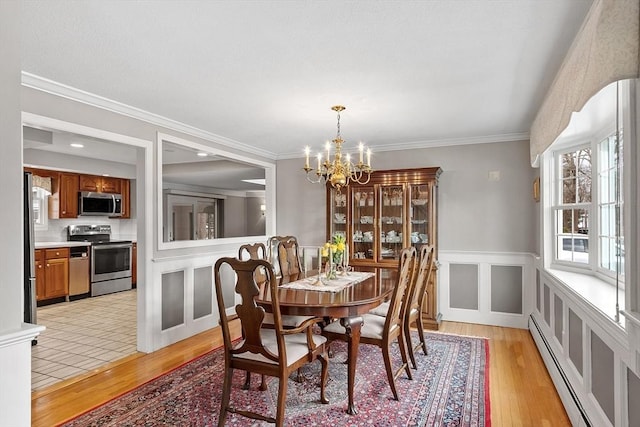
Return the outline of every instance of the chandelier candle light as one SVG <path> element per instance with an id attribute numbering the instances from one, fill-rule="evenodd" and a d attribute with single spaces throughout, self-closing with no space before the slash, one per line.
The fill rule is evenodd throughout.
<path id="1" fill-rule="evenodd" d="M 309 146 L 305 147 L 305 165 L 303 169 L 306 173 L 307 180 L 313 183 L 318 183 L 325 184 L 328 182 L 335 188 L 338 193 L 352 181 L 362 184 L 366 184 L 369 182 L 371 173 L 371 150 L 367 147 L 366 154 L 367 163 L 364 163 L 364 156 L 365 148 L 362 142 L 359 145 L 359 160 L 357 164 L 352 163 L 350 154 L 346 154 L 344 160 L 342 153 L 342 145 L 345 141 L 341 138 L 340 129 L 340 112 L 345 111 L 345 106 L 337 105 L 330 108 L 337 113 L 337 136 L 332 141 L 335 146 L 335 153 L 332 161 L 331 156 L 331 143 L 327 142 L 325 147 L 326 153 L 326 159 L 322 162 L 323 156 L 321 152 L 317 154 L 317 167 L 315 170 L 316 178 L 310 177 L 310 172 L 314 170 L 310 166 L 309 160 L 310 152 Z"/>

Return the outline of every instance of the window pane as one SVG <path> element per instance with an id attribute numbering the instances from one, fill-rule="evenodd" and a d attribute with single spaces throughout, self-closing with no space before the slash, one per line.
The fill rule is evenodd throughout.
<path id="1" fill-rule="evenodd" d="M 575 153 L 567 153 L 562 155 L 562 177 L 564 178 L 575 177 Z"/>
<path id="2" fill-rule="evenodd" d="M 563 209 L 557 211 L 556 218 L 556 224 L 560 225 L 556 239 L 556 255 L 558 260 L 575 262 L 580 263 L 589 263 L 589 217 L 588 210 L 584 209 Z"/>
<path id="3" fill-rule="evenodd" d="M 574 179 L 567 179 L 562 182 L 563 186 L 562 191 L 562 204 L 572 204 L 576 202 L 576 198 L 575 181 Z"/>

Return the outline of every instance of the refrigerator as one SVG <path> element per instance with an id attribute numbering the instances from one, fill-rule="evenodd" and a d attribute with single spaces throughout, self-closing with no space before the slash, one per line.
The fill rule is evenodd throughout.
<path id="1" fill-rule="evenodd" d="M 23 200 L 24 244 L 24 290 L 23 294 L 24 306 L 24 323 L 37 324 L 36 305 L 35 257 L 35 244 L 33 210 L 32 175 L 30 172 L 24 172 Z M 35 344 L 38 342 L 34 339 L 31 344 Z"/>

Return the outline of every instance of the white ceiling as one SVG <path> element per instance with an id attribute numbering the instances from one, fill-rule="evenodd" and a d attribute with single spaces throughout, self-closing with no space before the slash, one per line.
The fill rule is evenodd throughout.
<path id="1" fill-rule="evenodd" d="M 496 141 L 526 138 L 539 105 L 592 2 L 588 0 L 570 0 L 346 1 L 89 1 L 23 1 L 23 71 L 177 121 L 235 142 L 260 149 L 274 158 L 301 157 L 305 145 L 321 150 L 323 142 L 335 136 L 335 113 L 329 108 L 337 103 L 347 106 L 341 121 L 346 148 L 355 149 L 357 141 L 364 141 L 376 151 L 447 143 Z"/>

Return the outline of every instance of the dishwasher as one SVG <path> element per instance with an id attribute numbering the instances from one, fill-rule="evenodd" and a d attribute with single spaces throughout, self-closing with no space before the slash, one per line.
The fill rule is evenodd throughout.
<path id="1" fill-rule="evenodd" d="M 76 299 L 81 296 L 88 296 L 90 289 L 90 273 L 89 250 L 89 246 L 82 246 L 78 247 L 70 247 L 69 272 L 69 299 Z"/>

